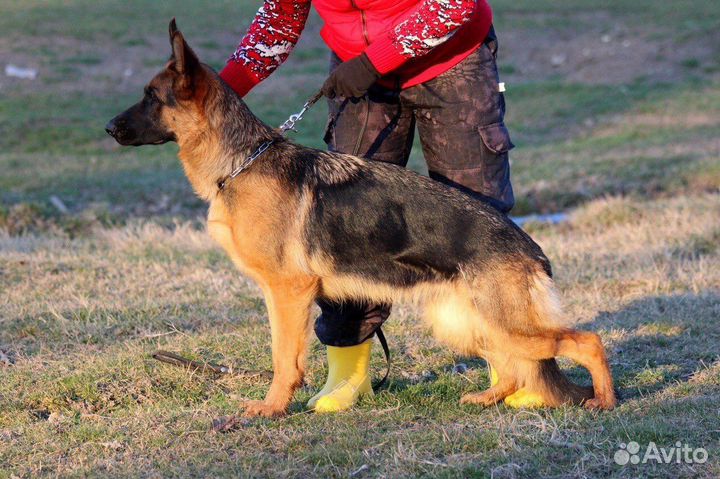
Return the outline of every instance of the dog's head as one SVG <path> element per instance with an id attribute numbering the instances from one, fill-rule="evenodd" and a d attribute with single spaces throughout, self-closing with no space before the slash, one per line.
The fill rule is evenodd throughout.
<path id="1" fill-rule="evenodd" d="M 120 145 L 156 145 L 178 140 L 179 123 L 184 118 L 196 118 L 201 109 L 205 93 L 204 82 L 209 68 L 200 63 L 197 56 L 187 44 L 182 34 L 177 28 L 175 18 L 169 24 L 169 32 L 172 54 L 165 66 L 144 88 L 144 96 L 140 101 L 115 117 L 106 126 L 106 130 Z"/>

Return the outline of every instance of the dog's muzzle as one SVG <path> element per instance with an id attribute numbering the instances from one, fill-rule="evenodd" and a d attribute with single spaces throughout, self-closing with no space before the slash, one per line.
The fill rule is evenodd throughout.
<path id="1" fill-rule="evenodd" d="M 118 136 L 120 132 L 120 130 L 118 126 L 115 118 L 114 118 L 107 123 L 105 127 L 105 131 L 111 136 L 115 139 L 118 140 Z"/>

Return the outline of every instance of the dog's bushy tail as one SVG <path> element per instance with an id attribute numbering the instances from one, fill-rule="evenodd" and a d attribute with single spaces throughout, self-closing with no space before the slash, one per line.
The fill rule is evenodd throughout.
<path id="1" fill-rule="evenodd" d="M 529 380 L 534 382 L 533 388 L 540 393 L 549 406 L 558 406 L 562 404 L 580 404 L 594 396 L 593 388 L 578 385 L 571 382 L 561 370 L 555 358 L 535 361 L 533 374 Z M 552 280 L 545 272 L 538 272 L 535 276 L 530 289 L 530 294 L 532 299 L 533 321 L 538 329 L 545 329 L 562 330 L 568 327 L 568 321 L 561 309 L 558 295 Z"/>
<path id="2" fill-rule="evenodd" d="M 520 260 L 510 264 L 500 265 L 493 269 L 493 276 L 478 276 L 473 283 L 473 303 L 477 309 L 478 324 L 484 325 L 485 329 L 474 335 L 466 333 L 463 337 L 480 337 L 484 340 L 478 345 L 481 356 L 486 347 L 492 365 L 497 371 L 499 378 L 513 379 L 517 388 L 541 397 L 543 405 L 555 407 L 565 404 L 580 404 L 594 397 L 594 388 L 573 384 L 560 369 L 554 357 L 558 355 L 560 340 L 566 336 L 574 339 L 575 333 L 561 309 L 558 295 L 549 272 L 534 264 L 522 265 Z M 456 332 L 455 336 L 462 336 Z"/>
<path id="3" fill-rule="evenodd" d="M 567 377 L 560 369 L 555 359 L 542 360 L 537 362 L 537 369 L 533 389 L 539 392 L 548 406 L 559 406 L 563 404 L 570 404 L 579 405 L 589 399 L 593 398 L 594 392 L 592 387 L 580 386 L 570 381 Z"/>

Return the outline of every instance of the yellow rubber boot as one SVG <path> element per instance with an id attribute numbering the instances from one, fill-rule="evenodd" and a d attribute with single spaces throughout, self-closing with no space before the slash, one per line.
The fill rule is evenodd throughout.
<path id="1" fill-rule="evenodd" d="M 369 369 L 372 340 L 370 339 L 356 346 L 344 347 L 327 346 L 328 368 L 328 377 L 322 390 L 307 402 L 308 408 L 313 409 L 317 412 L 338 412 L 348 409 L 356 403 L 360 395 L 373 394 L 370 378 Z"/>
<path id="2" fill-rule="evenodd" d="M 504 399 L 504 403 L 510 407 L 517 408 L 537 408 L 545 406 L 543 399 L 539 394 L 521 388 L 517 391 Z M 498 377 L 496 372 L 490 365 L 490 375 L 491 387 L 498 383 Z"/>

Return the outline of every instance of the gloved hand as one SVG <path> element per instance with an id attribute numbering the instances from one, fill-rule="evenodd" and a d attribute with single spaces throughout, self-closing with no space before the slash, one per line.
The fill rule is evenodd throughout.
<path id="1" fill-rule="evenodd" d="M 334 98 L 340 96 L 347 98 L 358 98 L 363 96 L 368 90 L 381 76 L 364 53 L 359 56 L 338 65 L 331 73 L 324 83 L 322 89 L 323 94 L 329 98 Z"/>

